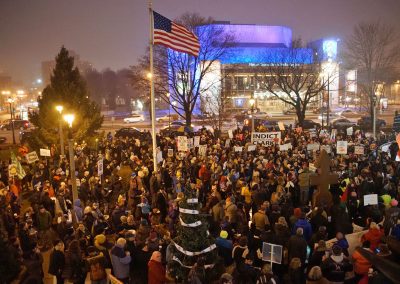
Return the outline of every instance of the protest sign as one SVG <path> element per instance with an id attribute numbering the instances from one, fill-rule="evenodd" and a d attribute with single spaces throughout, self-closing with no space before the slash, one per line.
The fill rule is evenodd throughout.
<path id="1" fill-rule="evenodd" d="M 32 151 L 34 152 L 27 153 L 26 156 L 27 161 L 29 164 L 33 163 L 37 161 L 39 161 L 39 159 L 37 155 L 36 151 Z"/>
<path id="2" fill-rule="evenodd" d="M 199 155 L 202 156 L 206 156 L 207 150 L 207 145 L 200 145 L 199 148 Z"/>
<path id="3" fill-rule="evenodd" d="M 98 165 L 98 176 L 101 176 L 103 173 L 103 159 L 99 159 L 101 160 L 98 160 L 97 167 Z"/>
<path id="4" fill-rule="evenodd" d="M 256 149 L 256 145 L 248 145 L 247 151 L 251 152 L 249 151 L 255 151 Z"/>
<path id="5" fill-rule="evenodd" d="M 48 149 L 40 149 L 40 156 L 44 156 L 49 157 L 51 156 L 50 150 Z"/>
<path id="6" fill-rule="evenodd" d="M 337 129 L 332 129 L 330 137 L 331 140 L 335 140 L 336 139 Z"/>
<path id="7" fill-rule="evenodd" d="M 225 148 L 226 148 L 230 147 L 230 143 L 231 139 L 226 139 L 225 144 Z"/>
<path id="8" fill-rule="evenodd" d="M 278 122 L 278 126 L 280 131 L 284 131 L 285 129 L 284 123 L 282 122 Z"/>
<path id="9" fill-rule="evenodd" d="M 194 146 L 194 147 L 198 147 L 200 144 L 200 136 L 195 136 L 194 139 L 194 144 L 193 142 Z"/>
<path id="10" fill-rule="evenodd" d="M 354 135 L 353 134 L 353 127 L 349 127 L 349 129 L 348 127 L 346 131 L 348 136 Z"/>
<path id="11" fill-rule="evenodd" d="M 364 147 L 362 146 L 354 146 L 354 154 L 359 155 L 364 155 Z"/>
<path id="12" fill-rule="evenodd" d="M 280 245 L 276 245 L 271 243 L 267 243 L 263 242 L 262 253 L 262 260 L 265 261 L 273 263 L 281 264 L 282 262 L 282 257 L 283 247 Z"/>
<path id="13" fill-rule="evenodd" d="M 179 152 L 180 151 L 186 152 L 188 149 L 188 140 L 186 136 L 178 136 L 177 147 Z"/>
<path id="14" fill-rule="evenodd" d="M 292 145 L 290 143 L 286 143 L 288 144 L 279 145 L 280 149 L 280 151 L 289 151 L 287 150 L 292 149 Z"/>
<path id="15" fill-rule="evenodd" d="M 337 154 L 347 154 L 348 142 L 346 141 L 337 141 Z"/>
<path id="16" fill-rule="evenodd" d="M 174 153 L 173 155 L 173 149 L 168 149 L 168 157 L 173 157 Z"/>
<path id="17" fill-rule="evenodd" d="M 261 144 L 265 146 L 273 146 L 280 143 L 281 136 L 281 132 L 254 132 L 250 135 L 252 135 L 252 142 L 255 144 Z"/>
<path id="18" fill-rule="evenodd" d="M 187 139 L 188 143 L 187 141 L 188 144 L 187 145 L 188 149 L 192 149 L 194 146 L 193 147 L 194 143 L 194 138 L 189 138 Z"/>
<path id="19" fill-rule="evenodd" d="M 307 150 L 310 151 L 316 151 L 320 149 L 320 144 L 318 143 L 312 143 L 307 145 Z"/>
<path id="20" fill-rule="evenodd" d="M 230 128 L 230 130 L 228 130 L 228 136 L 231 140 L 233 137 L 233 132 Z"/>
<path id="21" fill-rule="evenodd" d="M 157 147 L 157 151 L 156 156 L 157 163 L 161 163 L 163 160 L 163 156 L 162 152 L 159 147 Z"/>
<path id="22" fill-rule="evenodd" d="M 242 152 L 243 148 L 242 146 L 235 146 L 234 149 L 235 152 Z"/>
<path id="23" fill-rule="evenodd" d="M 329 145 L 320 145 L 320 151 L 324 150 L 323 149 L 329 154 L 331 153 L 331 146 Z"/>
<path id="24" fill-rule="evenodd" d="M 364 195 L 364 206 L 371 205 L 377 205 L 378 203 L 378 195 L 376 194 L 367 194 L 369 195 Z"/>

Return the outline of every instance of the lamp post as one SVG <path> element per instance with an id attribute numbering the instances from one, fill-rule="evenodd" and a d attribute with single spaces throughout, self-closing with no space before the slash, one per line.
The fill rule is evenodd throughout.
<path id="1" fill-rule="evenodd" d="M 169 110 L 168 115 L 168 126 L 170 129 L 171 117 L 171 112 L 170 107 L 171 109 L 170 103 L 171 105 L 170 98 L 170 93 L 167 93 L 166 95 L 168 98 L 168 112 Z"/>
<path id="2" fill-rule="evenodd" d="M 15 146 L 16 142 L 15 137 L 14 125 L 13 108 L 12 104 L 14 103 L 14 99 L 10 97 L 9 97 L 7 101 L 9 103 L 10 107 L 10 111 L 11 125 L 12 131 L 13 143 Z"/>
<path id="3" fill-rule="evenodd" d="M 78 195 L 76 181 L 75 169 L 74 150 L 73 146 L 74 146 L 72 135 L 72 125 L 75 118 L 76 117 L 72 114 L 65 114 L 63 117 L 66 122 L 68 123 L 70 130 L 68 142 L 68 146 L 70 163 L 71 180 L 72 186 L 72 191 L 73 201 L 78 199 Z"/>
<path id="4" fill-rule="evenodd" d="M 373 122 L 372 120 L 373 126 L 373 138 L 376 139 L 376 111 L 377 99 L 377 95 L 374 95 L 373 98 Z"/>
<path id="5" fill-rule="evenodd" d="M 63 106 L 61 105 L 57 105 L 56 108 L 60 115 L 59 120 L 59 131 L 60 141 L 61 155 L 63 159 L 65 155 L 64 143 L 64 140 L 62 130 L 62 121 L 61 114 L 62 116 Z"/>
<path id="6" fill-rule="evenodd" d="M 251 108 L 251 122 L 252 126 L 251 131 L 251 142 L 253 142 L 253 134 L 255 129 L 254 122 L 254 110 L 255 100 L 252 96 L 249 101 Z"/>

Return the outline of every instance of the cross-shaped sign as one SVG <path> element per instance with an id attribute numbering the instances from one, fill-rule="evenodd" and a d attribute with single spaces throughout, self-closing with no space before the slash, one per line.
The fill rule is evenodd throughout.
<path id="1" fill-rule="evenodd" d="M 331 161 L 325 149 L 323 149 L 320 154 L 317 161 L 316 160 L 315 165 L 318 169 L 318 174 L 310 175 L 310 185 L 317 185 L 317 190 L 313 196 L 313 207 L 320 206 L 330 206 L 332 203 L 332 196 L 329 190 L 329 185 L 338 183 L 338 174 L 331 173 L 330 169 L 330 165 Z"/>

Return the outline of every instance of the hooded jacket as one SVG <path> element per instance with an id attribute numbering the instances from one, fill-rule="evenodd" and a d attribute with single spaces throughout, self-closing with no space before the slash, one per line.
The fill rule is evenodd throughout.
<path id="1" fill-rule="evenodd" d="M 131 261 L 131 256 L 126 254 L 123 248 L 117 245 L 116 245 L 112 248 L 111 253 L 111 258 L 114 274 L 118 279 L 125 279 L 129 277 L 129 264 Z"/>

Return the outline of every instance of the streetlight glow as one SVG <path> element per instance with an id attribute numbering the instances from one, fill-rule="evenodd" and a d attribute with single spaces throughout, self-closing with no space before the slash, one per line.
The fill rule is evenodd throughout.
<path id="1" fill-rule="evenodd" d="M 153 75 L 151 74 L 153 73 L 148 72 L 146 76 L 147 76 L 148 79 L 151 79 Z"/>
<path id="2" fill-rule="evenodd" d="M 72 125 L 72 124 L 75 118 L 74 114 L 65 114 L 63 117 L 64 119 L 68 124 L 71 129 Z"/>
<path id="3" fill-rule="evenodd" d="M 14 103 L 14 99 L 10 97 L 7 99 L 7 102 L 11 104 Z"/>
<path id="4" fill-rule="evenodd" d="M 8 90 L 4 90 L 0 93 L 3 95 L 10 95 L 11 93 L 12 92 Z"/>
<path id="5" fill-rule="evenodd" d="M 61 105 L 57 105 L 56 108 L 57 111 L 61 114 L 63 110 L 63 106 Z"/>
<path id="6" fill-rule="evenodd" d="M 250 106 L 254 106 L 255 102 L 255 100 L 256 99 L 252 98 L 249 100 Z"/>
<path id="7" fill-rule="evenodd" d="M 23 95 L 25 92 L 22 90 L 17 90 L 17 95 Z"/>

